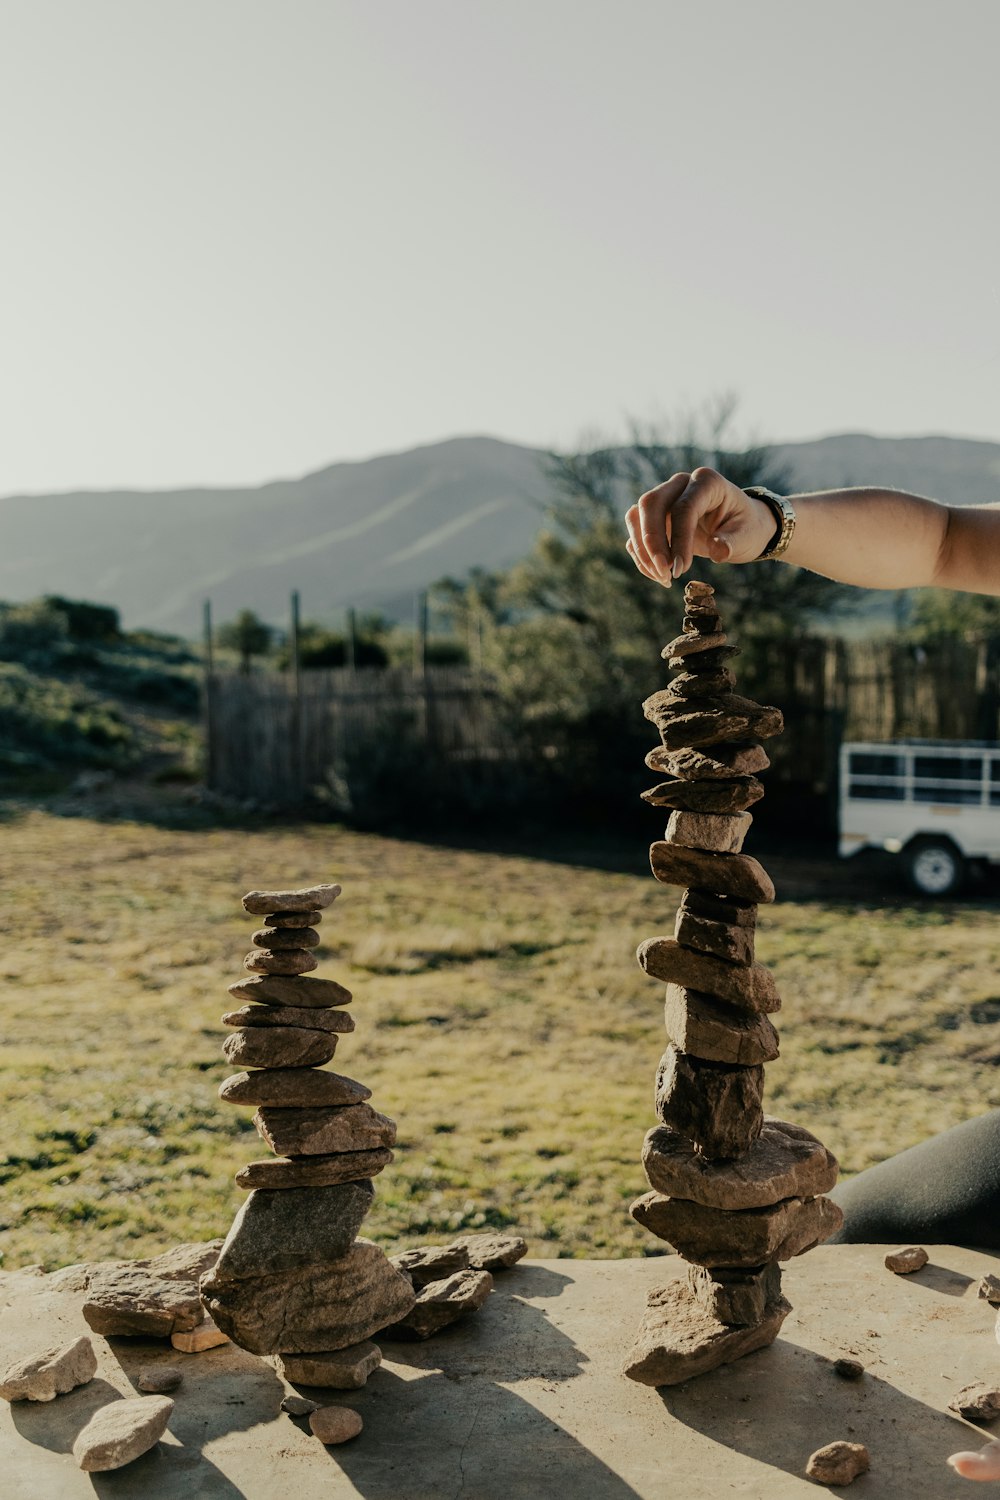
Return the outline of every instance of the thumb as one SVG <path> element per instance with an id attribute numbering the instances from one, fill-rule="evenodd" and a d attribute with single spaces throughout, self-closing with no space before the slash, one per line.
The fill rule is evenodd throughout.
<path id="1" fill-rule="evenodd" d="M 719 533 L 709 538 L 708 546 L 709 557 L 712 562 L 719 563 L 727 563 L 733 560 L 733 540 L 726 533 Z"/>

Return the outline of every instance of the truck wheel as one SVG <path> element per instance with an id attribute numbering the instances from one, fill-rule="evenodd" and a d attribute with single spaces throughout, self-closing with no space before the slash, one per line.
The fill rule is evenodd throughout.
<path id="1" fill-rule="evenodd" d="M 966 876 L 966 864 L 963 856 L 954 844 L 947 839 L 921 838 L 913 841 L 902 851 L 901 858 L 904 875 L 909 888 L 922 895 L 934 897 L 950 896 L 956 894 L 964 884 Z"/>

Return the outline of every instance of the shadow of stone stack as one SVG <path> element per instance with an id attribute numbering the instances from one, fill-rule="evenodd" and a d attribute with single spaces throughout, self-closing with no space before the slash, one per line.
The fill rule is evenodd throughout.
<path id="1" fill-rule="evenodd" d="M 778 1057 L 778 1036 L 769 1018 L 781 1004 L 771 972 L 753 959 L 757 905 L 774 900 L 774 885 L 758 861 L 740 851 L 753 818 L 748 810 L 764 793 L 757 774 L 770 764 L 761 742 L 783 729 L 781 712 L 736 695 L 729 661 L 739 650 L 728 643 L 710 586 L 695 581 L 686 585 L 683 633 L 661 653 L 680 675 L 644 703 L 644 713 L 660 730 L 662 744 L 647 755 L 647 765 L 673 778 L 643 794 L 653 806 L 671 809 L 665 838 L 650 847 L 652 873 L 663 883 L 686 887 L 677 913 L 674 937 L 652 937 L 639 947 L 637 958 L 648 975 L 666 981 L 665 1021 L 668 1043 L 657 1073 L 655 1101 L 659 1125 L 647 1133 L 642 1160 L 652 1190 L 631 1205 L 632 1216 L 690 1263 L 687 1278 L 654 1290 L 623 1373 L 654 1387 L 678 1383 L 773 1342 L 790 1307 L 781 1294 L 779 1262 L 807 1250 L 833 1233 L 843 1216 L 825 1194 L 836 1183 L 837 1161 L 809 1131 L 763 1114 L 764 1065 Z"/>
<path id="2" fill-rule="evenodd" d="M 321 1068 L 334 1056 L 339 1035 L 355 1028 L 345 1008 L 352 994 L 332 980 L 311 977 L 323 911 L 341 893 L 338 885 L 321 885 L 304 890 L 252 892 L 243 898 L 244 909 L 265 919 L 244 962 L 248 975 L 228 988 L 244 1005 L 222 1017 L 234 1029 L 222 1047 L 228 1061 L 248 1068 L 223 1081 L 218 1095 L 230 1103 L 257 1106 L 253 1124 L 278 1158 L 252 1162 L 237 1173 L 236 1183 L 250 1190 L 212 1269 L 201 1281 L 202 1300 L 215 1323 L 237 1344 L 255 1354 L 281 1354 L 286 1370 L 295 1355 L 326 1356 L 334 1377 L 324 1383 L 360 1385 L 381 1357 L 369 1337 L 406 1316 L 415 1304 L 414 1290 L 376 1244 L 357 1236 L 375 1195 L 371 1178 L 392 1161 L 396 1124 L 369 1106 L 370 1090 L 352 1079 Z"/>

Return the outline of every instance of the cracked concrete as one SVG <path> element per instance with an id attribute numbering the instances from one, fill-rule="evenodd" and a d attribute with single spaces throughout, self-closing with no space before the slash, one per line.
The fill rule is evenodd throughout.
<path id="1" fill-rule="evenodd" d="M 481 1312 L 421 1345 L 383 1342 L 384 1363 L 359 1392 L 301 1390 L 315 1400 L 354 1406 L 365 1420 L 360 1439 L 326 1450 L 299 1421 L 278 1411 L 290 1388 L 270 1363 L 228 1345 L 186 1357 L 157 1340 L 94 1339 L 100 1366 L 91 1384 L 45 1405 L 0 1403 L 0 1471 L 4 1500 L 218 1500 L 351 1500 L 659 1500 L 682 1492 L 688 1500 L 816 1498 L 803 1469 L 812 1450 L 839 1437 L 867 1444 L 872 1470 L 854 1485 L 860 1500 L 947 1500 L 969 1489 L 944 1463 L 951 1452 L 980 1447 L 990 1434 L 949 1413 L 947 1404 L 961 1386 L 994 1377 L 1000 1358 L 993 1330 L 995 1311 L 975 1294 L 981 1275 L 1000 1272 L 997 1254 L 933 1246 L 929 1265 L 909 1278 L 893 1276 L 882 1265 L 886 1247 L 845 1245 L 819 1248 L 787 1266 L 784 1285 L 794 1309 L 774 1346 L 684 1386 L 661 1392 L 634 1385 L 617 1373 L 651 1287 L 684 1271 L 673 1256 L 619 1261 L 525 1261 L 497 1277 L 496 1289 Z M 91 1476 L 78 1471 L 70 1454 L 73 1438 L 99 1404 L 133 1392 L 139 1369 L 157 1362 L 179 1364 L 184 1374 L 168 1432 L 157 1448 L 121 1472 Z M 0 1275 L 0 1349 L 9 1356 L 85 1332 L 72 1273 Z M 842 1381 L 832 1369 L 838 1357 L 859 1359 L 868 1372 L 858 1381 Z"/>

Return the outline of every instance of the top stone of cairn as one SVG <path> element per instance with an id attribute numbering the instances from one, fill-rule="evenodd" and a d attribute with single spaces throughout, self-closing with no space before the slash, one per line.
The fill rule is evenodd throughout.
<path id="1" fill-rule="evenodd" d="M 242 905 L 247 912 L 253 914 L 266 914 L 282 912 L 320 910 L 330 905 L 340 895 L 342 887 L 338 884 L 321 884 L 313 887 L 296 890 L 270 891 L 251 891 L 242 898 Z"/>

